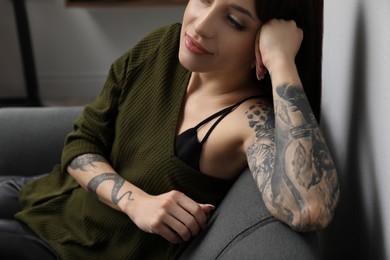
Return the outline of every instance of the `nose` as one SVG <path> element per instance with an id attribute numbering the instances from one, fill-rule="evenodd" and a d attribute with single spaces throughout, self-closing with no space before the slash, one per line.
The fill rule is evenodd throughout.
<path id="1" fill-rule="evenodd" d="M 212 7 L 211 7 L 206 10 L 205 10 L 198 16 L 197 21 L 195 24 L 195 32 L 200 36 L 207 38 L 213 38 L 215 35 L 216 30 L 215 29 L 217 25 L 216 22 L 216 17 L 215 12 Z"/>

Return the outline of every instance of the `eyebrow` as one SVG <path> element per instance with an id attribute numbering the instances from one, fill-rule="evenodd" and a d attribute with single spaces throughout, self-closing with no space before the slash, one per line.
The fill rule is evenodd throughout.
<path id="1" fill-rule="evenodd" d="M 234 4 L 230 4 L 229 6 L 234 9 L 248 16 L 252 19 L 254 20 L 254 16 L 251 13 L 251 12 L 244 8 L 238 5 Z"/>

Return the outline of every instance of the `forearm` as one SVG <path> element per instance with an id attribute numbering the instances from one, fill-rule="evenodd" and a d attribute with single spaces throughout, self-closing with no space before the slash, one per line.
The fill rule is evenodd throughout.
<path id="1" fill-rule="evenodd" d="M 101 201 L 112 208 L 125 213 L 128 208 L 128 204 L 132 202 L 135 197 L 142 195 L 144 192 L 129 182 L 125 181 L 122 177 L 118 175 L 111 165 L 101 156 L 96 154 L 87 154 L 76 157 L 67 168 L 68 172 L 80 185 L 94 196 L 95 196 Z"/>
<path id="2" fill-rule="evenodd" d="M 331 219 L 339 197 L 337 174 L 331 156 L 305 94 L 293 61 L 285 60 L 276 64 L 270 70 L 272 82 L 275 112 L 275 157 L 274 172 L 269 187 L 266 191 L 265 197 L 273 199 L 269 203 L 269 208 L 297 230 L 303 231 L 317 229 L 327 226 Z"/>
<path id="3" fill-rule="evenodd" d="M 155 196 L 151 196 L 119 176 L 106 160 L 102 156 L 94 154 L 86 154 L 78 157 L 67 167 L 69 174 L 73 176 L 80 184 L 84 188 L 97 197 L 104 203 L 115 209 L 127 214 L 132 221 L 142 230 L 149 233 L 160 235 L 172 243 L 176 244 L 185 241 L 189 241 L 193 236 L 197 235 L 201 228 L 204 227 L 207 220 L 206 214 L 213 210 L 214 206 L 207 204 L 199 204 L 183 194 L 177 191 L 173 191 Z"/>

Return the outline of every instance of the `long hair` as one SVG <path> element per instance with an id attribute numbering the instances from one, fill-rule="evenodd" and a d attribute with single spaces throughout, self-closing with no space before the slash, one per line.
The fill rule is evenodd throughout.
<path id="1" fill-rule="evenodd" d="M 323 0 L 256 0 L 256 5 L 257 15 L 262 22 L 265 23 L 272 19 L 294 20 L 299 28 L 303 29 L 304 37 L 300 49 L 295 60 L 299 75 L 302 81 L 303 87 L 318 123 L 320 119 L 322 80 L 322 52 L 323 30 Z M 267 88 L 271 88 L 271 81 L 267 75 L 261 84 Z"/>

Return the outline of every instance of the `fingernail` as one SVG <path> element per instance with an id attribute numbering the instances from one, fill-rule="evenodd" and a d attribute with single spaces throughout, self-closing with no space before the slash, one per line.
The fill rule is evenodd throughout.
<path id="1" fill-rule="evenodd" d="M 210 210 L 215 210 L 215 206 L 211 204 L 208 204 L 208 206 L 212 209 Z"/>
<path id="2" fill-rule="evenodd" d="M 259 75 L 262 75 L 262 67 L 261 66 L 257 66 L 256 69 L 256 76 L 259 82 L 262 78 L 263 77 Z"/>

